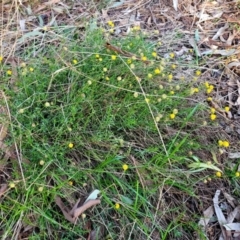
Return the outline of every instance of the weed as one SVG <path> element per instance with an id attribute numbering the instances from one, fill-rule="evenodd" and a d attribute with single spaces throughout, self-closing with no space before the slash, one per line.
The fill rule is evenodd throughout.
<path id="1" fill-rule="evenodd" d="M 11 123 L 13 140 L 20 148 L 21 155 L 29 162 L 22 163 L 23 175 L 19 174 L 18 166 L 12 166 L 10 189 L 1 208 L 1 224 L 5 237 L 14 237 L 13 228 L 17 222 L 21 222 L 22 226 L 30 226 L 32 233 L 31 239 L 72 239 L 78 236 L 85 236 L 87 231 L 86 225 L 89 218 L 97 232 L 104 228 L 105 236 L 115 239 L 121 229 L 121 239 L 150 239 L 154 232 L 160 239 L 181 238 L 182 228 L 187 232 L 197 230 L 194 224 L 186 226 L 182 221 L 191 221 L 183 205 L 167 207 L 168 192 L 173 188 L 185 195 L 195 197 L 194 185 L 203 179 L 195 176 L 190 179 L 186 167 L 195 160 L 188 157 L 190 151 L 196 151 L 201 147 L 197 137 L 193 137 L 195 128 L 201 126 L 201 119 L 194 116 L 207 108 L 197 103 L 192 106 L 192 96 L 202 90 L 194 81 L 185 81 L 177 75 L 179 64 L 175 59 L 175 54 L 170 52 L 168 60 L 158 55 L 151 42 L 138 30 L 120 40 L 110 36 L 108 32 L 99 28 L 88 31 L 82 40 L 78 40 L 74 31 L 60 32 L 54 28 L 46 35 L 50 38 L 53 33 L 61 35 L 57 44 L 42 47 L 40 42 L 28 42 L 28 50 L 18 53 L 25 61 L 19 68 L 14 90 L 8 87 L 9 78 L 14 77 L 8 66 L 2 64 L 1 69 L 4 80 L 2 84 L 9 99 L 12 119 Z M 79 219 L 80 226 L 71 224 L 66 221 L 54 202 L 55 196 L 61 196 L 72 206 L 78 198 L 86 197 L 94 188 L 101 189 L 102 203 L 86 214 L 86 219 Z M 200 76 L 202 71 L 194 68 L 195 75 Z M 207 92 L 211 92 L 214 88 L 207 84 Z M 36 55 L 36 47 L 42 48 Z M 109 22 L 108 26 L 113 27 L 115 23 Z M 210 119 L 216 120 L 213 112 Z M 110 42 L 106 46 L 106 38 Z M 168 218 L 168 222 L 161 220 Z"/>

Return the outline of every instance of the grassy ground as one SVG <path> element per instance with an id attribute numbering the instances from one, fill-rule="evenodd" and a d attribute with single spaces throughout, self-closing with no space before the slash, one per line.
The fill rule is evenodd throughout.
<path id="1" fill-rule="evenodd" d="M 193 59 L 187 63 L 167 49 L 164 57 L 157 52 L 165 46 L 135 27 L 128 36 L 120 39 L 111 35 L 113 26 L 110 21 L 105 28 L 98 27 L 93 23 L 87 26 L 83 34 L 74 28 L 62 27 L 40 30 L 41 39 L 29 40 L 17 54 L 22 60 L 13 72 L 12 66 L 1 63 L 2 78 L 1 84 L 4 94 L 2 104 L 8 107 L 11 120 L 5 116 L 0 117 L 10 124 L 10 137 L 5 141 L 9 146 L 18 145 L 18 161 L 2 162 L 7 170 L 1 180 L 10 186 L 1 201 L 0 229 L 3 239 L 13 239 L 20 236 L 32 239 L 190 239 L 198 233 L 199 239 L 206 239 L 197 224 L 202 212 L 206 206 L 201 198 L 201 191 L 208 182 L 220 181 L 223 167 L 214 157 L 218 151 L 218 139 L 223 149 L 227 149 L 229 141 L 218 136 L 210 136 L 206 145 L 205 136 L 200 134 L 205 131 L 217 131 L 215 110 L 210 108 L 206 100 L 211 96 L 211 84 L 203 79 L 202 75 L 206 70 L 193 51 L 188 53 Z M 66 220 L 55 201 L 57 196 L 61 197 L 65 205 L 72 206 L 80 199 L 85 199 L 95 188 L 100 190 L 101 204 L 89 209 L 73 224 Z M 226 176 L 234 181 L 237 166 L 228 169 Z M 172 38 L 173 43 L 180 40 L 177 32 Z"/>

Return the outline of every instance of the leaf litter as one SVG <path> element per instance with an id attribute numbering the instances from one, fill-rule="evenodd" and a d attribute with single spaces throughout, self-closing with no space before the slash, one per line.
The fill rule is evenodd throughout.
<path id="1" fill-rule="evenodd" d="M 220 240 L 233 239 L 237 239 L 240 235 L 240 223 L 234 222 L 233 223 L 234 220 L 239 221 L 240 221 L 240 206 L 238 201 L 229 194 L 224 191 L 222 191 L 225 198 L 225 200 L 219 200 L 221 192 L 221 190 L 217 190 L 213 199 L 213 205 L 209 206 L 203 213 L 203 217 L 199 221 L 198 225 L 202 228 L 203 232 L 207 233 L 211 226 L 217 220 L 221 228 L 221 233 L 218 239 Z M 227 213 L 227 217 L 225 217 L 226 215 L 226 211 Z M 216 220 L 215 218 L 214 216 L 216 216 Z"/>
<path id="2" fill-rule="evenodd" d="M 74 206 L 73 206 L 71 210 L 67 207 L 65 206 L 60 197 L 57 196 L 55 199 L 55 202 L 59 207 L 64 215 L 65 219 L 72 223 L 76 223 L 77 218 L 83 213 L 90 208 L 97 205 L 101 203 L 100 199 L 98 199 L 98 195 L 100 192 L 99 190 L 95 189 L 88 197 L 84 202 L 83 204 L 80 204 L 80 200 L 82 199 L 78 199 Z"/>

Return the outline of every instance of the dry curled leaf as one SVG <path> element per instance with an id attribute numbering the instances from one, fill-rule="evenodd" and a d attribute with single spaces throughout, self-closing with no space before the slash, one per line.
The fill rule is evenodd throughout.
<path id="1" fill-rule="evenodd" d="M 57 196 L 55 199 L 55 202 L 59 207 L 63 213 L 66 220 L 67 220 L 72 223 L 76 223 L 75 222 L 80 215 L 88 209 L 96 205 L 101 203 L 100 199 L 94 199 L 97 198 L 97 195 L 100 191 L 96 189 L 89 196 L 82 206 L 79 206 L 80 202 L 80 199 L 78 199 L 78 200 L 71 210 L 66 207 L 63 203 L 60 197 Z"/>
<path id="2" fill-rule="evenodd" d="M 3 184 L 0 189 L 0 197 L 4 194 L 7 189 L 7 184 Z"/>
<path id="3" fill-rule="evenodd" d="M 82 206 L 78 208 L 76 208 L 76 209 L 73 213 L 73 217 L 76 218 L 80 216 L 78 215 L 80 215 L 85 211 L 91 207 L 101 203 L 102 202 L 98 199 L 94 200 L 89 200 Z"/>
<path id="4" fill-rule="evenodd" d="M 64 205 L 60 197 L 57 196 L 55 199 L 55 202 L 59 207 L 63 213 L 66 220 L 71 221 L 69 222 L 73 223 L 75 222 L 73 218 L 69 213 L 69 211 Z"/>

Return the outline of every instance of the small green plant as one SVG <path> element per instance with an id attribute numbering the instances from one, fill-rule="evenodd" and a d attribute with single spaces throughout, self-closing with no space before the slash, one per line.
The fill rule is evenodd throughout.
<path id="1" fill-rule="evenodd" d="M 14 237 L 12 230 L 14 224 L 19 221 L 32 227 L 32 239 L 39 237 L 43 239 L 52 234 L 52 239 L 70 239 L 87 235 L 86 219 L 79 220 L 80 225 L 73 225 L 66 220 L 53 201 L 57 196 L 61 196 L 71 205 L 75 204 L 77 199 L 75 193 L 82 197 L 96 188 L 101 190 L 101 204 L 86 214 L 96 229 L 105 228 L 105 236 L 115 240 L 120 229 L 124 229 L 122 239 L 127 239 L 132 235 L 134 239 L 149 239 L 152 233 L 156 232 L 165 239 L 181 237 L 181 231 L 173 228 L 171 216 L 168 224 L 160 220 L 178 213 L 182 206 L 167 208 L 160 204 L 159 195 L 173 187 L 194 197 L 194 184 L 204 179 L 186 167 L 220 169 L 206 163 L 195 163 L 194 158 L 189 158 L 189 152 L 198 150 L 201 146 L 194 134 L 195 129 L 202 126 L 203 118 L 197 117 L 199 113 L 206 111 L 207 107 L 195 101 L 192 105 L 194 96 L 203 89 L 197 81 L 201 73 L 197 66 L 192 70 L 193 75 L 187 79 L 179 74 L 180 66 L 174 53 L 170 52 L 167 58 L 159 56 L 157 47 L 141 33 L 140 28 L 133 28 L 130 35 L 120 40 L 110 36 L 115 23 L 109 23 L 107 29 L 95 27 L 89 30 L 81 41 L 76 39 L 76 32 L 62 34 L 58 44 L 46 46 L 36 57 L 32 57 L 37 43 L 29 43 L 28 51 L 19 53 L 24 60 L 17 70 L 18 76 L 14 90 L 8 87 L 8 83 L 13 74 L 9 66 L 1 65 L 1 70 L 4 80 L 2 85 L 9 99 L 8 103 L 11 110 L 12 141 L 19 145 L 21 154 L 26 161 L 21 161 L 21 172 L 17 166 L 12 166 L 10 189 L 7 194 L 7 201 L 3 201 L 0 215 L 5 217 L 0 220 L 5 236 Z M 210 95 L 212 87 L 208 84 L 205 89 Z M 211 112 L 210 119 L 215 120 L 215 113 Z"/>

